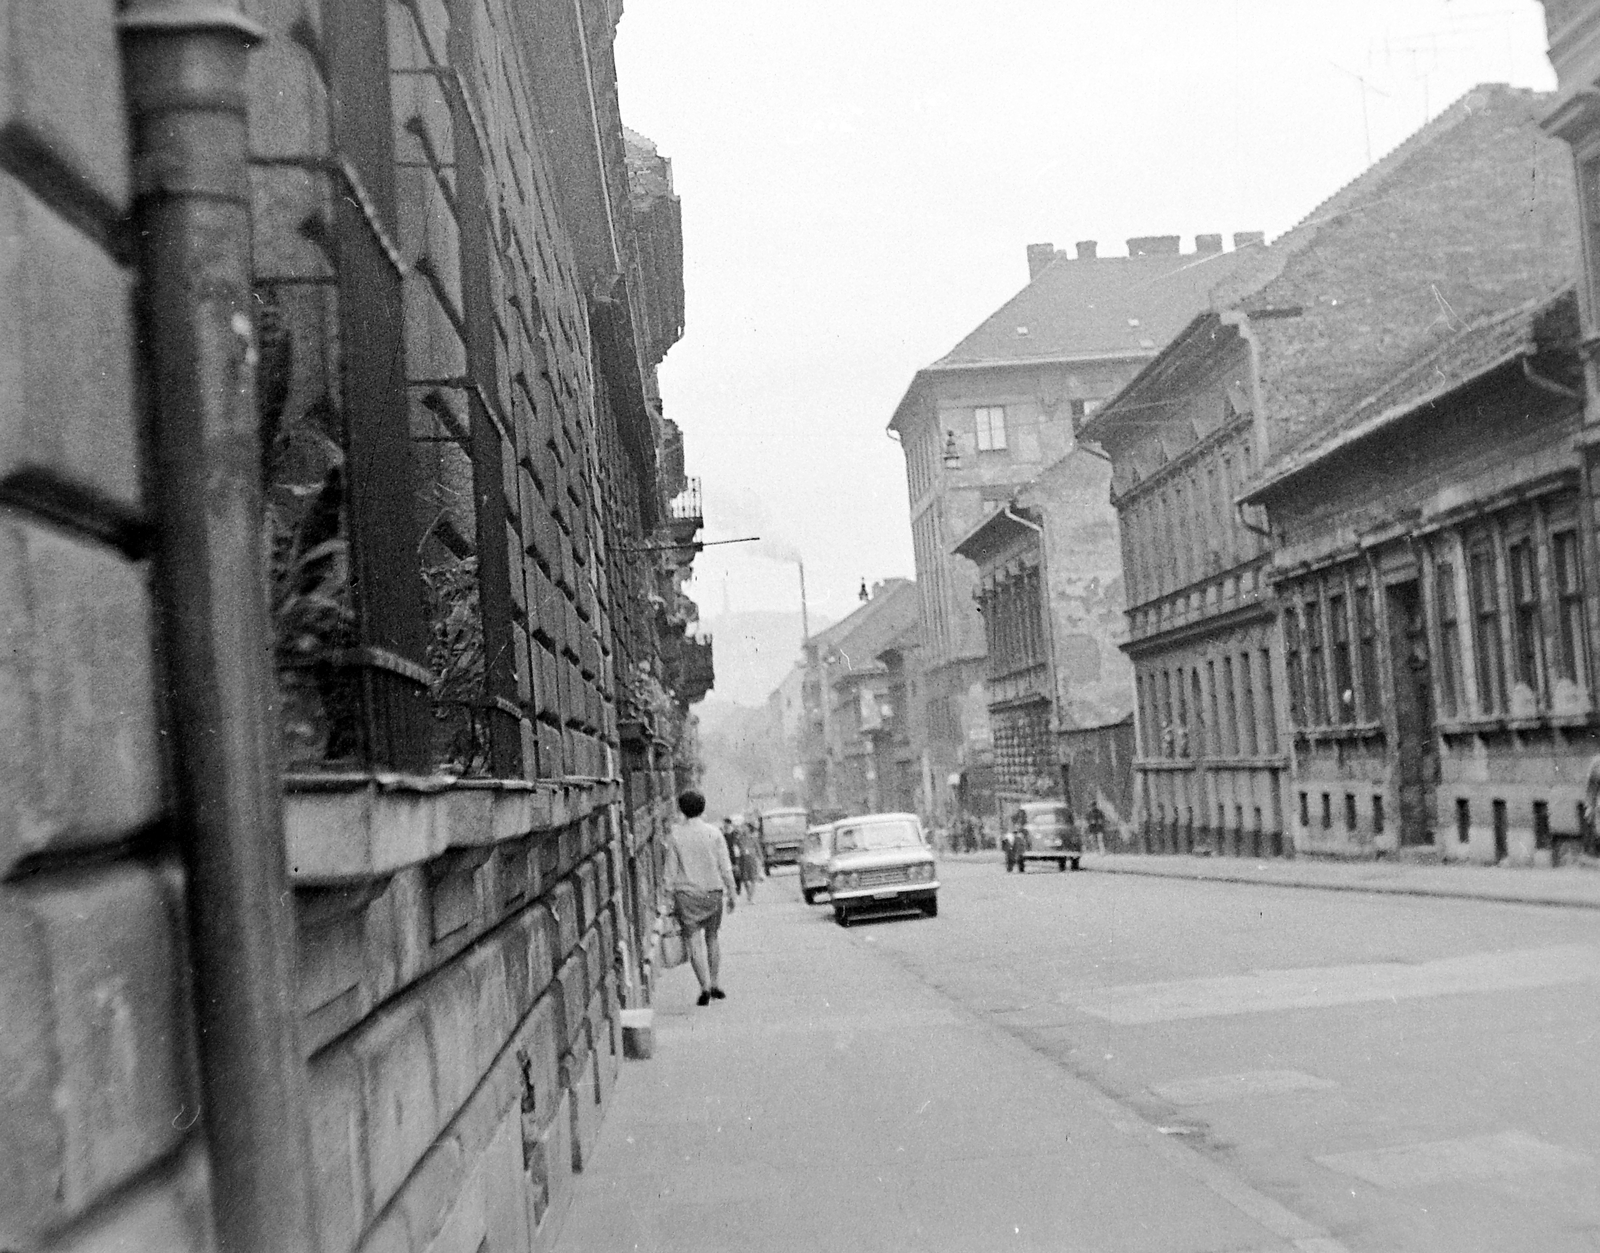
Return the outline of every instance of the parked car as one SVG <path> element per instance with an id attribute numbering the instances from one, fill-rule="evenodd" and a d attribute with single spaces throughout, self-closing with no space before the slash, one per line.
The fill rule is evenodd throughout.
<path id="1" fill-rule="evenodd" d="M 847 926 L 855 915 L 868 911 L 918 909 L 930 917 L 937 916 L 937 865 L 915 814 L 888 813 L 847 818 L 832 826 L 832 854 L 827 864 L 828 884 L 836 921 Z"/>
<path id="2" fill-rule="evenodd" d="M 773 865 L 794 863 L 799 860 L 800 852 L 809 823 L 807 811 L 803 808 L 788 807 L 765 810 L 760 814 L 757 823 L 765 872 L 770 875 Z"/>
<path id="3" fill-rule="evenodd" d="M 806 834 L 799 861 L 801 892 L 806 905 L 814 904 L 816 896 L 828 890 L 828 862 L 832 853 L 832 835 L 835 823 L 826 823 L 810 828 Z"/>

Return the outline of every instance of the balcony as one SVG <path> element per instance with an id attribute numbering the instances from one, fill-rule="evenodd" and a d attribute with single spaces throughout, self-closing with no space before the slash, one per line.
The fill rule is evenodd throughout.
<path id="1" fill-rule="evenodd" d="M 704 524 L 701 480 L 697 477 L 687 478 L 685 490 L 670 501 L 667 508 L 666 529 L 673 543 L 689 544 Z"/>

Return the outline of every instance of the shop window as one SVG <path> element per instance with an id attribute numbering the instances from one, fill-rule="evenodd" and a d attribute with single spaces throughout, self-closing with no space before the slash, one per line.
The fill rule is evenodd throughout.
<path id="1" fill-rule="evenodd" d="M 1492 821 L 1496 861 L 1503 860 L 1508 854 L 1508 825 L 1507 802 L 1499 798 L 1492 800 Z"/>
<path id="2" fill-rule="evenodd" d="M 1458 842 L 1464 844 L 1469 842 L 1471 825 L 1470 802 L 1465 798 L 1458 798 L 1455 803 L 1456 811 L 1456 823 Z"/>
<path id="3" fill-rule="evenodd" d="M 1584 615 L 1579 541 L 1576 529 L 1556 532 L 1552 537 L 1552 553 L 1558 602 L 1558 630 L 1560 654 L 1557 661 L 1558 673 L 1581 688 L 1586 688 L 1588 683 L 1587 638 Z"/>
<path id="4" fill-rule="evenodd" d="M 1552 842 L 1547 801 L 1537 800 L 1532 803 L 1532 815 L 1536 849 L 1547 850 L 1551 848 Z"/>
<path id="5" fill-rule="evenodd" d="M 1382 794 L 1373 794 L 1372 800 L 1373 829 L 1375 834 L 1383 834 L 1385 827 L 1385 821 L 1384 798 Z"/>

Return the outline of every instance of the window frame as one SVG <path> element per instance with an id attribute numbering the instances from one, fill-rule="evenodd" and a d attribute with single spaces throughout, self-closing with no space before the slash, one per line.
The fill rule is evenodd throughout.
<path id="1" fill-rule="evenodd" d="M 1008 450 L 1005 405 L 993 406 L 977 406 L 973 409 L 976 447 L 977 452 L 1003 452 Z"/>

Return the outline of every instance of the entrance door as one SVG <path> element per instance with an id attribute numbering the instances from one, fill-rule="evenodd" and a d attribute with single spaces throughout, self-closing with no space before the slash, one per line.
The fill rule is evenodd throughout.
<path id="1" fill-rule="evenodd" d="M 1435 801 L 1438 767 L 1430 662 L 1419 585 L 1415 579 L 1387 586 L 1391 678 L 1395 701 L 1400 843 L 1405 846 L 1430 845 L 1434 842 Z"/>

